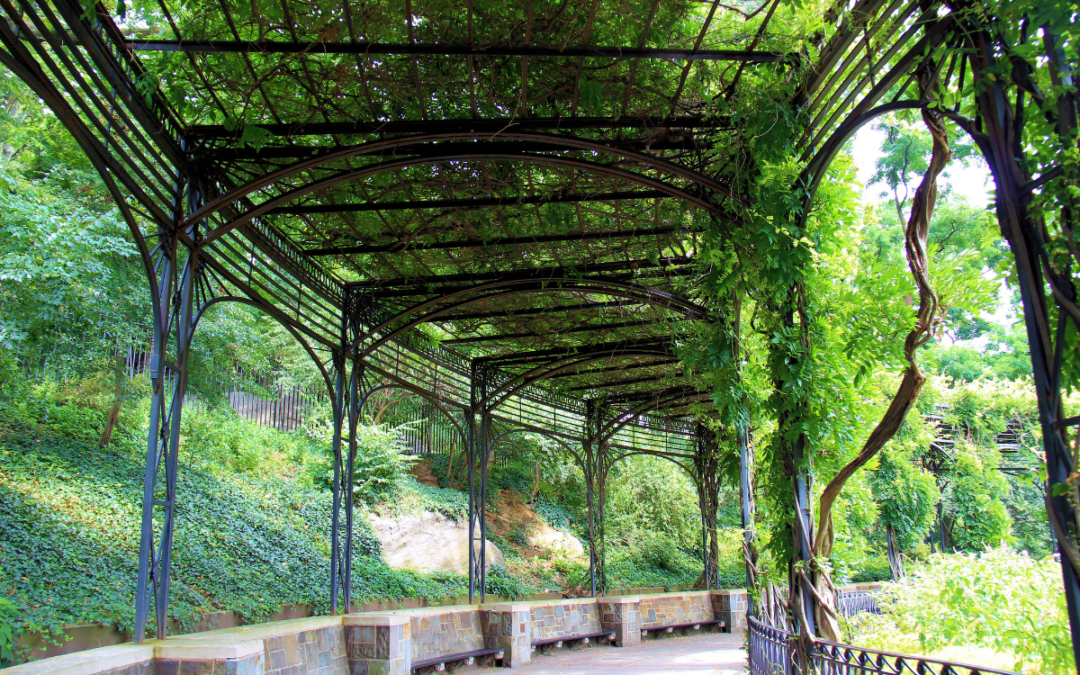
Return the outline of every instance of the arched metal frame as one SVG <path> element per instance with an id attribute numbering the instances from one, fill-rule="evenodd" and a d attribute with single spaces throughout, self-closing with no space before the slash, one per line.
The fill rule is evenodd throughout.
<path id="1" fill-rule="evenodd" d="M 417 164 L 473 159 L 554 164 L 609 176 L 649 187 L 730 219 L 732 215 L 705 198 L 660 180 L 610 165 L 535 153 L 562 150 L 589 151 L 646 166 L 660 174 L 672 175 L 744 206 L 746 202 L 715 181 L 663 160 L 565 136 L 499 133 L 502 140 L 464 152 L 445 144 L 486 137 L 478 133 L 420 135 L 344 149 L 283 169 L 291 175 L 344 158 L 434 144 L 434 151 L 374 164 L 318 181 L 253 206 L 223 223 L 220 219 L 256 189 L 250 184 L 218 196 L 187 161 L 177 119 L 157 91 L 145 96 L 134 83 L 146 74 L 103 7 L 94 21 L 79 4 L 68 0 L 38 6 L 1 0 L 0 62 L 28 84 L 54 113 L 88 156 L 118 206 L 146 268 L 153 303 L 155 348 L 151 368 L 152 396 L 137 604 L 136 639 L 142 639 L 152 599 L 155 605 L 159 637 L 165 635 L 179 427 L 191 340 L 197 319 L 213 299 L 198 308 L 199 282 L 210 268 L 259 304 L 260 292 L 219 265 L 217 244 L 246 229 L 272 239 L 275 233 L 258 219 L 272 208 L 324 186 Z M 952 40 L 969 48 L 962 58 L 974 78 L 1000 70 L 1001 41 L 970 17 L 937 13 L 918 3 L 896 3 L 866 26 L 858 14 L 874 15 L 885 3 L 866 2 L 844 15 L 797 104 L 810 103 L 811 122 L 799 144 L 810 163 L 801 183 L 812 194 L 840 145 L 861 125 L 888 110 L 923 107 L 922 100 L 878 104 L 888 91 L 931 64 L 938 50 Z M 1001 78 L 990 78 L 990 84 L 974 93 L 980 124 L 945 113 L 975 139 L 995 178 L 999 224 L 1015 255 L 1051 484 L 1062 483 L 1074 472 L 1064 433 L 1080 421 L 1063 417 L 1061 375 L 1066 330 L 1070 321 L 1080 331 L 1075 288 L 1049 264 L 1046 241 L 1029 213 L 1032 192 L 1063 169 L 1034 178 L 1024 174 L 1015 159 L 1024 155 L 1022 128 L 1025 88 L 1019 87 L 1012 106 Z M 351 351 L 363 332 L 346 309 L 347 297 L 326 274 L 284 243 L 274 249 L 262 240 L 259 253 L 297 278 L 297 296 L 316 288 L 342 316 L 330 332 L 307 324 L 298 307 L 292 319 L 280 298 L 260 306 L 298 337 L 302 334 L 332 350 L 335 421 L 335 485 L 332 605 L 341 587 L 337 538 L 341 493 L 341 430 L 347 407 L 351 424 L 358 413 L 358 388 L 364 365 Z M 1080 585 L 1074 567 L 1064 564 L 1065 589 L 1074 636 L 1080 631 Z M 1046 65 L 1058 80 L 1069 86 L 1072 77 L 1052 34 L 1046 33 Z M 585 438 L 595 457 L 606 452 L 596 405 L 587 405 Z M 904 29 L 875 63 L 870 51 L 871 36 L 894 25 Z M 1064 496 L 1050 494 L 1048 501 L 1051 523 L 1072 522 L 1072 506 Z M 1062 138 L 1077 128 L 1076 101 L 1066 98 L 1058 122 Z M 491 417 L 470 418 L 471 449 L 484 439 Z M 806 506 L 805 475 L 795 480 L 799 506 Z M 155 547 L 155 508 L 165 509 L 159 542 Z M 110 136 L 114 119 L 132 131 L 123 139 Z M 474 390 L 486 401 L 489 382 L 473 380 Z M 260 189 L 287 176 L 268 173 Z M 153 234 L 143 234 L 139 219 L 151 221 Z M 877 71 L 905 49 L 884 75 Z M 1058 545 L 1067 546 L 1072 540 L 1062 531 Z M 23 31 L 37 34 L 35 40 L 21 40 Z M 173 343 L 177 358 L 166 358 Z M 319 364 L 325 381 L 331 372 Z M 836 132 L 830 127 L 846 115 Z M 181 249 L 189 251 L 182 267 Z M 859 48 L 867 46 L 865 64 Z M 1053 304 L 1044 296 L 1049 285 Z"/>
<path id="2" fill-rule="evenodd" d="M 1060 165 L 1033 179 L 1022 168 L 1025 153 L 1022 124 L 1027 84 L 1017 80 L 1012 104 L 1006 94 L 1006 83 L 996 74 L 1003 47 L 985 26 L 952 13 L 929 21 L 923 37 L 872 87 L 859 104 L 846 111 L 847 117 L 811 158 L 799 182 L 807 188 L 801 218 L 804 225 L 817 188 L 838 152 L 860 127 L 876 118 L 893 111 L 934 109 L 964 131 L 974 141 L 988 165 L 996 187 L 995 207 L 1001 232 L 1013 252 L 1033 370 L 1048 473 L 1047 507 L 1061 561 L 1075 660 L 1080 665 L 1080 575 L 1070 562 L 1068 549 L 1075 540 L 1061 524 L 1075 522 L 1074 506 L 1065 495 L 1055 495 L 1050 487 L 1064 483 L 1075 470 L 1065 432 L 1080 423 L 1080 417 L 1064 419 L 1062 373 L 1067 323 L 1080 332 L 1080 315 L 1075 311 L 1078 295 L 1073 283 L 1050 264 L 1045 238 L 1029 212 L 1033 191 L 1063 171 Z M 921 69 L 934 69 L 927 81 L 937 87 L 944 61 L 935 64 L 936 50 L 952 39 L 966 45 L 968 53 L 961 55 L 960 86 L 964 86 L 964 66 L 970 65 L 972 81 L 986 77 L 986 86 L 976 87 L 974 95 L 979 120 L 966 119 L 932 98 L 934 92 L 922 91 L 918 100 L 897 100 L 877 106 L 879 100 L 905 77 L 913 80 Z M 1047 68 L 1064 85 L 1074 84 L 1069 68 L 1049 26 L 1043 26 Z M 806 475 L 800 471 L 795 474 L 796 513 L 804 533 L 812 532 Z M 1074 138 L 1079 120 L 1075 97 L 1066 96 L 1056 121 L 1061 138 Z M 808 588 L 802 595 L 806 605 L 805 616 L 813 621 L 814 595 Z M 804 563 L 810 559 L 805 549 L 799 554 Z M 1013 64 L 1013 80 L 1022 66 Z M 1045 289 L 1050 288 L 1052 301 L 1046 298 Z"/>
<path id="3" fill-rule="evenodd" d="M 362 358 L 397 337 L 421 325 L 468 306 L 489 300 L 538 293 L 547 294 L 588 292 L 639 301 L 643 303 L 670 309 L 690 318 L 703 318 L 707 316 L 707 310 L 682 299 L 663 292 L 609 280 L 584 278 L 553 277 L 545 279 L 514 279 L 483 284 L 442 295 L 415 305 L 373 326 L 364 334 L 356 338 L 348 347 L 349 351 L 357 350 L 357 355 Z M 391 329 L 396 324 L 434 307 L 438 308 Z M 449 301 L 475 294 L 481 294 L 445 305 Z"/>

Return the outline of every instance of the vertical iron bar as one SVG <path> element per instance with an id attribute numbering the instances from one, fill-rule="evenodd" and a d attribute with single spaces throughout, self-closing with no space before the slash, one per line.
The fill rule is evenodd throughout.
<path id="1" fill-rule="evenodd" d="M 334 356 L 335 373 L 333 410 L 334 418 L 333 422 L 334 426 L 332 442 L 333 464 L 333 484 L 330 577 L 330 592 L 331 614 L 338 614 L 339 580 L 339 553 L 340 549 L 339 526 L 342 495 L 341 447 L 344 410 L 345 370 L 345 356 L 337 352 Z"/>
<path id="2" fill-rule="evenodd" d="M 747 617 L 753 617 L 753 592 L 756 586 L 756 577 L 749 555 L 754 545 L 753 522 L 754 514 L 753 491 L 753 452 L 749 442 L 749 435 L 746 429 L 738 429 L 738 438 L 740 461 L 740 485 L 741 519 L 743 531 L 744 549 L 744 563 L 747 588 Z"/>
<path id="3" fill-rule="evenodd" d="M 351 583 L 354 519 L 354 498 L 353 494 L 355 458 L 357 453 L 357 438 L 360 408 L 360 384 L 363 374 L 363 363 L 357 360 L 353 363 L 350 375 L 349 398 L 349 436 L 348 455 L 345 470 L 344 490 L 346 525 L 343 553 L 343 604 L 345 613 L 351 612 Z"/>

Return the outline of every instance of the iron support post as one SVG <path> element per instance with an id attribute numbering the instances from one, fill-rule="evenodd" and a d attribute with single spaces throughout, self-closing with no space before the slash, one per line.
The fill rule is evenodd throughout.
<path id="1" fill-rule="evenodd" d="M 583 444 L 584 474 L 586 480 L 590 570 L 589 571 L 590 593 L 593 597 L 604 594 L 607 588 L 605 562 L 604 515 L 607 470 L 606 443 L 600 438 L 600 432 L 603 422 L 601 415 L 601 406 L 594 400 L 586 400 L 586 420 Z"/>
<path id="2" fill-rule="evenodd" d="M 483 364 L 473 361 L 471 369 L 471 406 L 469 414 L 469 435 L 467 453 L 469 493 L 469 595 L 470 603 L 474 602 L 478 593 L 482 603 L 486 596 L 486 519 L 485 512 L 489 449 L 488 444 L 491 433 L 491 418 L 483 403 L 488 394 L 490 373 Z"/>
<path id="3" fill-rule="evenodd" d="M 333 430 L 332 443 L 333 465 L 331 531 L 330 590 L 330 609 L 332 614 L 338 614 L 338 605 L 344 584 L 343 560 L 341 554 L 341 510 L 344 494 L 350 491 L 351 485 L 346 486 L 342 458 L 342 430 L 346 413 L 346 380 L 345 373 L 347 360 L 343 353 L 335 353 L 333 357 L 334 361 L 334 373 Z"/>
<path id="4" fill-rule="evenodd" d="M 151 367 L 152 394 L 144 484 L 144 493 L 136 599 L 135 642 L 141 642 L 145 637 L 151 602 L 154 606 L 157 638 L 162 639 L 167 636 L 168 607 L 173 537 L 175 528 L 179 438 L 182 412 L 188 377 L 188 360 L 195 324 L 196 309 L 194 300 L 197 276 L 200 272 L 198 251 L 190 250 L 177 283 L 176 277 L 180 255 L 179 232 L 174 229 L 172 233 L 160 232 L 165 243 L 159 254 L 159 277 L 150 281 L 157 286 L 159 306 L 155 308 L 155 341 Z M 190 184 L 187 193 L 188 207 L 194 211 L 203 198 L 198 185 Z M 194 241 L 199 235 L 197 223 L 188 227 L 186 234 Z M 175 359 L 168 361 L 170 337 L 175 341 Z M 155 546 L 155 513 L 159 514 L 161 526 Z M 179 198 L 175 207 L 174 224 L 182 218 Z"/>
<path id="5" fill-rule="evenodd" d="M 813 515 L 809 500 L 810 495 L 809 480 L 806 469 L 803 465 L 803 439 L 798 439 L 795 444 L 793 485 L 795 501 L 795 517 L 798 521 L 795 525 L 795 558 L 791 563 L 801 565 L 803 571 L 797 575 L 793 569 L 791 583 L 800 585 L 799 600 L 802 604 L 802 614 L 806 623 L 805 630 L 811 636 L 816 636 L 816 606 L 812 578 L 813 555 L 811 550 Z"/>
<path id="6" fill-rule="evenodd" d="M 754 616 L 753 594 L 756 589 L 756 546 L 753 525 L 755 511 L 753 485 L 753 476 L 754 454 L 747 429 L 739 429 L 737 433 L 738 438 L 740 465 L 740 486 L 741 520 L 743 532 L 743 541 L 746 587 L 747 585 L 747 617 Z"/>

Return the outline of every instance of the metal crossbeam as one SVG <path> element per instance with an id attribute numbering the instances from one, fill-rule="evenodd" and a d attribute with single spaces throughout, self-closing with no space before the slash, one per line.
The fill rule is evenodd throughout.
<path id="1" fill-rule="evenodd" d="M 422 44 L 355 42 L 310 42 L 199 40 L 127 40 L 124 45 L 128 50 L 141 51 L 214 53 L 278 53 L 314 56 L 330 54 L 424 56 L 509 56 L 679 60 L 702 61 L 728 61 L 758 63 L 773 63 L 785 60 L 784 52 L 735 50 L 648 48 L 609 46 L 548 47 L 542 46 L 506 46 L 502 45 L 476 46 L 453 44 Z"/>
<path id="2" fill-rule="evenodd" d="M 472 344 L 485 342 L 536 337 L 545 337 L 545 333 L 528 332 L 526 333 L 485 335 L 466 338 L 459 338 L 441 341 L 445 345 Z M 558 334 L 567 334 L 608 330 L 612 330 L 620 328 L 654 325 L 657 321 L 650 320 L 644 321 L 625 322 L 610 324 L 600 324 L 560 330 Z"/>
<path id="3" fill-rule="evenodd" d="M 375 282 L 358 282 L 347 286 L 361 286 L 372 287 L 375 292 L 384 288 L 407 286 L 424 287 L 427 295 L 427 287 L 443 284 L 449 284 L 467 282 L 485 282 L 506 281 L 520 279 L 555 280 L 572 275 L 577 276 L 594 273 L 686 265 L 692 264 L 693 260 L 689 257 L 669 257 L 656 260 L 640 259 L 601 263 L 583 264 L 573 268 L 565 267 L 551 267 L 528 269 L 507 270 L 498 272 L 407 277 L 383 280 Z"/>
<path id="4" fill-rule="evenodd" d="M 655 190 L 609 192 L 592 194 L 577 194 L 542 196 L 477 198 L 397 201 L 342 204 L 317 204 L 279 207 L 268 212 L 272 215 L 299 215 L 331 213 L 414 210 L 421 209 L 472 209 L 495 206 L 506 207 L 510 206 L 619 201 L 647 199 L 662 199 L 671 197 L 665 193 Z M 308 255 L 319 255 L 320 253 L 308 251 Z"/>
<path id="5" fill-rule="evenodd" d="M 259 129 L 273 136 L 288 136 L 354 134 L 429 134 L 474 132 L 478 134 L 493 134 L 508 130 L 563 131 L 587 129 L 674 128 L 687 129 L 696 128 L 723 129 L 731 126 L 731 118 L 724 116 L 706 119 L 698 116 L 622 117 L 543 117 L 531 118 L 509 117 L 478 119 L 400 120 L 364 120 L 312 123 L 306 122 L 259 124 Z M 229 129 L 222 125 L 191 125 L 184 130 L 185 137 L 194 139 L 239 138 L 243 129 Z"/>

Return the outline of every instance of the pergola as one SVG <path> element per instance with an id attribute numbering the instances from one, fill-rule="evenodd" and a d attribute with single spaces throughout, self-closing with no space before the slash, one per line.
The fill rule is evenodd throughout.
<path id="1" fill-rule="evenodd" d="M 422 397 L 448 419 L 467 451 L 470 495 L 470 593 L 483 593 L 486 474 L 489 451 L 506 435 L 527 430 L 554 438 L 578 459 L 588 484 L 591 591 L 603 591 L 603 486 L 612 463 L 635 454 L 654 454 L 682 464 L 698 483 L 704 522 L 715 530 L 718 444 L 707 425 L 715 413 L 709 381 L 681 364 L 680 339 L 700 323 L 737 322 L 701 292 L 701 238 L 706 231 L 738 233 L 759 221 L 749 187 L 760 168 L 750 136 L 755 119 L 791 128 L 789 154 L 800 166 L 785 236 L 798 236 L 831 161 L 859 127 L 890 111 L 933 109 L 972 136 L 994 172 L 1001 231 L 1012 247 L 1028 330 L 1051 486 L 1064 483 L 1076 468 L 1066 436 L 1079 419 L 1062 419 L 1062 376 L 1076 360 L 1069 326 L 1080 327 L 1074 286 L 1052 238 L 1071 234 L 1076 197 L 1052 225 L 1033 212 L 1032 201 L 1050 185 L 1076 185 L 1075 164 L 1046 165 L 1031 153 L 1028 106 L 1045 101 L 1033 74 L 1047 75 L 1057 88 L 1053 125 L 1062 147 L 1076 149 L 1077 110 L 1070 72 L 1076 62 L 1055 27 L 1025 14 L 1021 41 L 977 0 L 854 0 L 826 7 L 813 31 L 777 23 L 784 10 L 778 0 L 724 3 L 714 0 L 572 0 L 525 3 L 272 0 L 262 3 L 154 0 L 133 8 L 63 1 L 0 0 L 0 62 L 25 81 L 60 118 L 102 175 L 141 253 L 152 291 L 154 324 L 153 386 L 137 604 L 137 640 L 154 610 L 158 635 L 164 637 L 176 503 L 177 447 L 192 339 L 201 316 L 216 303 L 252 305 L 281 323 L 309 352 L 333 398 L 335 468 L 330 598 L 332 609 L 349 608 L 353 515 L 349 493 L 360 409 L 372 393 L 392 386 Z M 1048 500 L 1057 530 L 1074 633 L 1080 634 L 1073 505 L 1059 489 Z M 800 442 L 791 441 L 794 561 L 807 561 L 813 524 Z M 750 528 L 750 432 L 738 433 L 743 481 L 743 521 Z M 804 631 L 813 634 L 814 594 L 792 576 Z M 752 95 L 781 80 L 786 100 L 762 103 Z"/>

